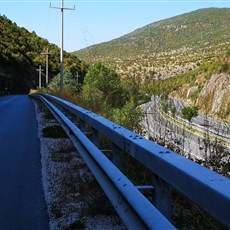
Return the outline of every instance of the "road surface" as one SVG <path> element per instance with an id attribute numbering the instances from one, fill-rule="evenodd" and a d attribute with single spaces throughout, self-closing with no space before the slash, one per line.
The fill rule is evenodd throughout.
<path id="1" fill-rule="evenodd" d="M 32 100 L 28 96 L 22 95 L 24 96 L 14 96 L 0 97 L 0 230 L 12 230 L 16 229 L 25 230 L 44 230 L 49 229 L 49 222 L 46 205 L 43 192 L 41 174 L 40 147 L 34 105 Z"/>

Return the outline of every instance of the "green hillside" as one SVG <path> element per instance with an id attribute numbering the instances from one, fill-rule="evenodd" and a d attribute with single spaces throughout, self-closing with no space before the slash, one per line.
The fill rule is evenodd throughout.
<path id="1" fill-rule="evenodd" d="M 225 8 L 221 9 L 217 8 L 210 8 L 208 9 L 203 9 L 164 20 L 150 24 L 124 36 L 105 43 L 98 44 L 76 52 L 79 57 L 90 62 L 101 61 L 114 67 L 121 74 L 135 77 L 139 76 L 142 78 L 165 78 L 189 71 L 197 66 L 197 63 L 212 59 L 218 53 L 224 51 L 230 40 L 230 8 Z"/>
<path id="2" fill-rule="evenodd" d="M 186 46 L 192 48 L 198 46 L 202 46 L 207 43 L 214 45 L 224 42 L 229 41 L 230 33 L 228 29 L 230 26 L 230 9 L 220 9 L 212 8 L 210 9 L 204 9 L 182 15 L 154 23 L 148 25 L 120 38 L 114 40 L 110 42 L 104 43 L 94 47 L 88 48 L 91 49 L 96 48 L 96 50 L 106 54 L 116 54 L 120 56 L 130 57 L 134 58 L 134 55 L 143 53 L 148 54 L 152 52 L 166 52 Z"/>
<path id="3" fill-rule="evenodd" d="M 55 44 L 50 44 L 47 40 L 37 36 L 35 32 L 30 33 L 29 31 L 24 28 L 19 27 L 5 16 L 0 16 L 0 95 L 4 94 L 19 93 L 28 93 L 31 88 L 35 88 L 38 84 L 38 73 L 36 70 L 40 64 L 45 71 L 45 55 L 42 55 L 48 48 L 53 54 L 49 56 L 49 68 L 50 72 L 49 75 L 51 78 L 56 75 L 59 71 L 60 54 L 60 50 Z M 73 55 L 65 52 L 65 62 L 66 66 L 76 63 L 81 64 L 81 62 Z"/>

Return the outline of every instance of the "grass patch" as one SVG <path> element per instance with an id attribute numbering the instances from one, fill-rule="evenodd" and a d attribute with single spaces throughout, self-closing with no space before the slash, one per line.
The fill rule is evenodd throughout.
<path id="1" fill-rule="evenodd" d="M 55 125 L 46 127 L 42 130 L 43 136 L 43 137 L 48 138 L 68 138 L 67 134 L 65 132 L 61 126 L 59 125 Z"/>

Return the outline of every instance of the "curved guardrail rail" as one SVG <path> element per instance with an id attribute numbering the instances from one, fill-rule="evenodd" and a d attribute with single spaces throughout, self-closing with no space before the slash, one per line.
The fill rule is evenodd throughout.
<path id="1" fill-rule="evenodd" d="M 157 176 L 156 185 L 154 193 L 156 198 L 155 205 L 165 216 L 170 217 L 169 199 L 167 190 L 171 186 L 183 194 L 230 229 L 230 179 L 220 175 L 198 164 L 193 162 L 178 154 L 172 151 L 146 139 L 100 116 L 64 100 L 50 95 L 45 94 L 42 99 L 52 108 L 53 103 L 68 111 L 79 119 L 79 123 L 80 129 L 84 130 L 85 125 L 92 127 L 94 131 L 94 144 L 98 144 L 98 133 L 103 134 L 114 144 L 115 148 L 121 149 L 141 163 L 150 170 Z M 135 205 L 136 198 L 129 198 L 134 196 L 130 189 L 127 198 L 136 208 L 135 211 L 142 212 L 143 206 Z M 108 173 L 113 172 L 114 166 L 106 165 L 102 162 L 101 168 Z M 172 229 L 173 226 L 168 227 L 154 226 L 150 224 L 147 228 L 154 229 Z M 70 125 L 72 131 L 76 137 L 80 130 L 75 126 Z M 82 148 L 94 148 L 87 142 L 81 142 Z M 154 210 L 152 216 L 147 218 L 148 220 L 153 218 L 154 220 L 158 219 L 157 215 L 160 215 Z M 98 152 L 94 159 L 96 161 L 102 156 Z M 126 182 L 119 186 L 129 185 L 131 182 Z M 144 213 L 138 213 L 144 217 L 150 211 Z"/>

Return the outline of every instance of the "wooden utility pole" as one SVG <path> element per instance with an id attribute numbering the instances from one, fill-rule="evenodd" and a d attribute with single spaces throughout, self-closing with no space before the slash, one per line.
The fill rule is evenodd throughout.
<path id="1" fill-rule="evenodd" d="M 77 86 L 79 83 L 79 78 L 82 77 L 78 74 L 78 70 L 76 76 L 77 82 Z"/>

